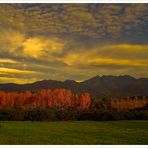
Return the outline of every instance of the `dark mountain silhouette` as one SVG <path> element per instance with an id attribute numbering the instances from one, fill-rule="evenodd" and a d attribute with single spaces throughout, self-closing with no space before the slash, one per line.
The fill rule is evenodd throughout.
<path id="1" fill-rule="evenodd" d="M 137 79 L 133 77 L 126 75 L 122 75 L 124 76 L 96 76 L 92 78 L 82 82 L 77 82 L 73 80 L 60 81 L 52 80 L 48 80 L 38 81 L 34 83 L 30 84 L 15 84 L 11 83 L 5 84 L 0 84 L 0 90 L 10 92 L 15 91 L 19 91 L 19 92 L 27 90 L 29 90 L 33 92 L 35 92 L 42 89 L 48 89 L 63 88 L 70 89 L 74 92 L 78 93 L 78 94 L 83 92 L 86 91 L 90 93 L 93 98 L 113 97 L 118 97 L 137 96 L 148 96 L 148 78 L 141 78 Z"/>

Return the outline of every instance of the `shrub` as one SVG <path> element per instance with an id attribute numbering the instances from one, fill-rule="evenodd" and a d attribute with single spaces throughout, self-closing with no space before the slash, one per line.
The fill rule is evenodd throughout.
<path id="1" fill-rule="evenodd" d="M 22 120 L 41 121 L 54 121 L 65 120 L 63 121 L 72 120 L 91 120 L 98 121 L 117 120 L 148 120 L 148 111 L 146 110 L 134 110 L 126 111 L 108 110 L 105 111 L 103 110 L 82 109 L 77 110 L 70 108 L 63 108 L 65 109 L 59 108 L 42 109 L 24 110 L 10 109 L 6 108 L 8 109 L 0 109 L 0 120 Z"/>

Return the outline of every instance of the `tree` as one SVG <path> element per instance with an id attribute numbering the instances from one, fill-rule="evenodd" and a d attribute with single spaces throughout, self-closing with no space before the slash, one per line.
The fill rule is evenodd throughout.
<path id="1" fill-rule="evenodd" d="M 90 106 L 91 102 L 91 99 L 89 93 L 85 92 L 81 95 L 80 100 L 80 106 L 82 109 L 86 109 Z"/>

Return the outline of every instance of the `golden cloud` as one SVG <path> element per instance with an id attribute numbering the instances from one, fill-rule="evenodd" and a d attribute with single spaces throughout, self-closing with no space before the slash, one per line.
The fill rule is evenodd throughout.
<path id="1" fill-rule="evenodd" d="M 85 49 L 76 52 L 76 53 L 74 52 L 67 55 L 63 58 L 63 60 L 66 64 L 70 66 L 75 65 L 83 64 L 84 65 L 106 65 L 115 65 L 129 67 L 129 66 L 133 67 L 137 66 L 142 67 L 147 67 L 148 65 L 148 60 L 146 59 L 140 58 L 138 58 L 144 56 L 143 57 L 148 55 L 148 45 L 128 44 L 117 44 L 113 45 L 105 45 L 101 47 L 89 49 L 90 50 L 83 50 Z M 139 56 L 137 59 L 137 53 Z M 135 58 L 132 57 L 135 56 Z"/>
<path id="2" fill-rule="evenodd" d="M 119 51 L 119 49 L 124 51 L 127 52 L 131 52 L 129 51 L 134 52 L 132 51 L 136 52 L 140 52 L 143 51 L 141 52 L 146 51 L 148 50 L 148 45 L 144 45 L 134 44 L 118 44 L 116 45 L 110 45 L 104 48 L 107 48 L 117 50 L 118 49 Z"/>
<path id="3" fill-rule="evenodd" d="M 13 83 L 22 84 L 26 83 L 30 83 L 34 82 L 38 80 L 37 78 L 28 79 L 27 77 L 27 79 L 23 78 L 19 78 L 19 79 L 15 77 L 0 77 L 1 84 L 2 83 L 8 83 L 6 82 Z"/>
<path id="4" fill-rule="evenodd" d="M 0 29 L 1 32 L 0 37 L 1 51 L 7 51 L 11 53 L 19 54 L 19 52 L 18 48 L 20 48 L 21 47 L 23 42 L 24 42 L 25 38 L 25 34 L 21 32 L 15 30 L 9 29 Z"/>
<path id="5" fill-rule="evenodd" d="M 27 56 L 36 58 L 42 56 L 53 53 L 60 53 L 62 52 L 64 47 L 66 43 L 66 42 L 57 37 L 53 37 L 35 36 L 32 37 L 26 36 L 27 35 L 23 32 L 22 32 L 10 29 L 6 30 L 7 29 L 0 29 L 1 32 L 0 37 L 0 42 L 1 46 L 0 48 L 1 52 L 6 52 L 19 56 Z"/>
<path id="6" fill-rule="evenodd" d="M 28 39 L 23 43 L 23 47 L 24 55 L 36 58 L 42 56 L 49 54 L 50 55 L 52 53 L 60 53 L 62 52 L 65 45 L 65 43 L 61 40 L 59 38 L 53 37 L 48 38 L 38 37 L 33 37 Z"/>
<path id="7" fill-rule="evenodd" d="M 88 64 L 95 65 L 113 65 L 111 66 L 116 65 L 123 67 L 122 66 L 128 67 L 132 66 L 131 67 L 139 66 L 140 67 L 144 66 L 148 66 L 148 61 L 148 60 L 143 62 L 143 59 L 142 61 L 138 60 L 133 60 L 135 61 L 131 60 L 127 60 L 113 59 L 102 58 L 98 58 L 94 59 L 88 60 Z M 147 63 L 145 63 L 146 61 Z"/>
<path id="8" fill-rule="evenodd" d="M 10 68 L 0 67 L 0 73 L 3 74 L 38 74 L 39 72 L 27 70 L 22 70 Z"/>
<path id="9" fill-rule="evenodd" d="M 30 38 L 26 40 L 23 44 L 23 50 L 25 55 L 33 57 L 37 57 L 42 55 L 43 53 L 44 47 L 45 49 L 45 44 L 38 38 L 34 37 L 36 38 Z"/>
<path id="10" fill-rule="evenodd" d="M 9 59 L 3 58 L 5 59 L 0 59 L 0 63 L 14 63 L 12 64 L 17 63 L 17 61 L 10 59 Z"/>

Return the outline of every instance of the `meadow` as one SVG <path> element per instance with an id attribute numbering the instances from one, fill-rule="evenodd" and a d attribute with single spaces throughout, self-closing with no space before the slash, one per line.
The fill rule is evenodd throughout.
<path id="1" fill-rule="evenodd" d="M 55 144 L 61 144 L 59 145 L 66 144 L 148 144 L 148 121 L 141 120 L 143 121 L 137 120 L 138 121 L 131 120 L 133 121 L 61 121 L 49 122 L 41 121 L 43 122 L 35 121 L 0 121 L 0 144 L 46 144 L 50 145 Z"/>

